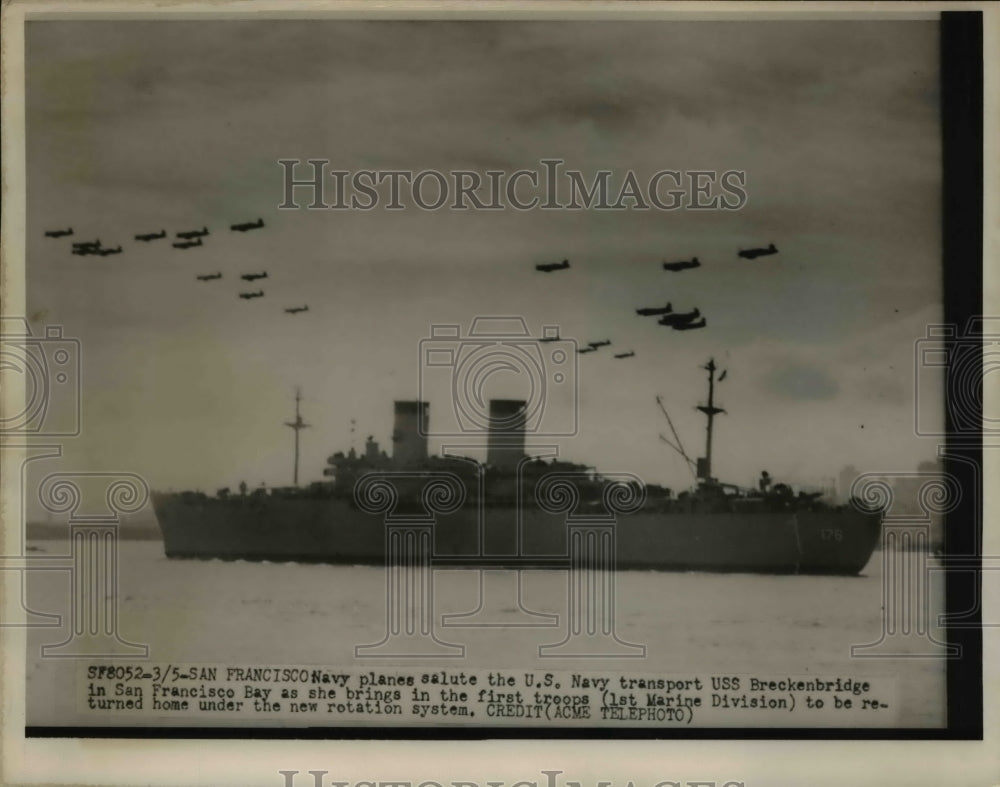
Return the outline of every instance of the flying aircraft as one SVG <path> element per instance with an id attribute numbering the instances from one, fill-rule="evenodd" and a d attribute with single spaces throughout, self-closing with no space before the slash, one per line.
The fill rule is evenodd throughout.
<path id="1" fill-rule="evenodd" d="M 222 272 L 218 272 L 214 274 L 197 275 L 196 279 L 200 281 L 209 281 L 218 279 L 222 278 Z"/>
<path id="2" fill-rule="evenodd" d="M 601 340 L 603 341 L 592 342 L 588 342 L 588 346 L 594 348 L 595 350 L 603 346 L 607 346 L 611 344 L 611 340 Z"/>
<path id="3" fill-rule="evenodd" d="M 52 238 L 57 238 L 65 236 L 73 235 L 73 228 L 67 228 L 69 229 L 61 230 L 45 231 L 44 236 Z"/>
<path id="4" fill-rule="evenodd" d="M 164 229 L 159 233 L 154 233 L 138 234 L 134 236 L 135 240 L 147 242 L 157 239 L 166 238 L 166 233 Z"/>
<path id="5" fill-rule="evenodd" d="M 71 252 L 74 255 L 82 256 L 95 255 L 99 255 L 101 252 L 100 247 L 88 246 L 73 248 Z"/>
<path id="6" fill-rule="evenodd" d="M 768 247 L 764 248 L 754 248 L 738 251 L 738 255 L 739 257 L 751 260 L 761 256 L 767 256 L 776 254 L 778 251 L 774 244 L 770 243 Z"/>
<path id="7" fill-rule="evenodd" d="M 264 223 L 262 218 L 260 218 L 255 222 L 248 222 L 231 225 L 230 229 L 233 231 L 247 232 L 245 231 L 263 227 Z"/>
<path id="8" fill-rule="evenodd" d="M 198 240 L 188 241 L 176 242 L 171 245 L 175 248 L 182 249 L 186 249 L 194 247 L 203 246 L 202 242 L 200 238 L 196 239 Z"/>
<path id="9" fill-rule="evenodd" d="M 670 271 L 681 271 L 687 269 L 700 267 L 701 264 L 697 257 L 693 257 L 690 261 L 685 260 L 683 261 L 669 262 L 663 261 L 663 269 Z"/>
<path id="10" fill-rule="evenodd" d="M 614 354 L 613 358 L 620 359 L 634 357 L 635 354 L 633 350 L 625 353 Z"/>
<path id="11" fill-rule="evenodd" d="M 260 290 L 256 292 L 239 293 L 239 298 L 248 300 L 255 298 L 259 298 L 264 296 L 264 291 Z"/>
<path id="12" fill-rule="evenodd" d="M 668 326 L 675 326 L 689 323 L 700 316 L 700 311 L 696 308 L 691 311 L 684 313 L 673 313 L 662 316 L 658 321 L 658 324 Z"/>
<path id="13" fill-rule="evenodd" d="M 240 276 L 241 279 L 249 282 L 255 280 L 264 278 L 268 278 L 268 273 L 264 271 L 260 273 L 253 273 L 245 274 Z"/>
<path id="14" fill-rule="evenodd" d="M 283 310 L 289 314 L 296 314 L 302 312 L 308 311 L 309 309 L 308 305 L 304 305 L 300 307 L 287 308 Z"/>
<path id="15" fill-rule="evenodd" d="M 689 330 L 703 328 L 708 324 L 704 317 L 698 322 L 688 322 L 671 325 L 674 330 Z"/>
<path id="16" fill-rule="evenodd" d="M 114 248 L 106 248 L 96 249 L 95 252 L 101 256 L 106 256 L 111 255 L 118 254 L 122 253 L 122 249 L 121 245 Z"/>
<path id="17" fill-rule="evenodd" d="M 672 303 L 668 302 L 665 307 L 646 307 L 637 309 L 636 313 L 641 316 L 652 316 L 668 314 L 672 312 Z"/>
<path id="18" fill-rule="evenodd" d="M 595 352 L 597 348 L 589 346 L 577 349 L 578 354 L 585 354 Z"/>
<path id="19" fill-rule="evenodd" d="M 72 245 L 74 249 L 82 248 L 86 248 L 95 249 L 100 247 L 101 243 L 99 239 L 92 242 L 74 242 Z"/>
<path id="20" fill-rule="evenodd" d="M 200 238 L 208 235 L 209 232 L 206 226 L 201 230 L 195 230 L 176 233 L 176 237 L 188 240 L 196 238 Z"/>
<path id="21" fill-rule="evenodd" d="M 568 269 L 570 266 L 568 259 L 564 259 L 561 263 L 548 263 L 538 264 L 535 266 L 536 270 L 548 273 L 559 270 Z"/>

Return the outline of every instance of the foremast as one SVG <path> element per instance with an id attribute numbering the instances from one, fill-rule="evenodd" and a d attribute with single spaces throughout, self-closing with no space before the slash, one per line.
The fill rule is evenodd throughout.
<path id="1" fill-rule="evenodd" d="M 310 425 L 305 423 L 302 418 L 300 412 L 301 390 L 297 386 L 295 398 L 295 420 L 291 422 L 285 422 L 285 425 L 293 429 L 294 433 L 294 454 L 293 477 L 293 485 L 298 487 L 299 459 L 299 449 L 300 447 L 299 434 L 302 429 L 309 428 Z"/>
<path id="2" fill-rule="evenodd" d="M 703 368 L 708 372 L 708 399 L 706 405 L 698 405 L 697 408 L 707 416 L 705 456 L 697 459 L 696 474 L 699 479 L 706 483 L 716 483 L 712 473 L 712 445 L 714 416 L 725 413 L 723 408 L 715 406 L 714 395 L 715 373 L 717 368 L 714 359 L 710 359 Z"/>

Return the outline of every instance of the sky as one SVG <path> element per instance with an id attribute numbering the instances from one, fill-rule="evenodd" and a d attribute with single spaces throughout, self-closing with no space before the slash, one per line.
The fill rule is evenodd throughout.
<path id="1" fill-rule="evenodd" d="M 31 21 L 26 25 L 27 311 L 35 332 L 55 323 L 81 342 L 83 432 L 64 446 L 63 469 L 137 472 L 158 490 L 291 482 L 293 389 L 303 389 L 302 479 L 320 480 L 327 456 L 373 437 L 389 448 L 394 399 L 429 399 L 432 428 L 451 419 L 449 371 L 420 387 L 421 344 L 436 323 L 468 327 L 477 316 L 521 315 L 535 337 L 546 324 L 579 343 L 610 338 L 613 345 L 577 358 L 577 377 L 547 389 L 546 415 L 562 425 L 576 406 L 578 435 L 529 442 L 607 472 L 627 472 L 680 489 L 692 484 L 691 472 L 657 436 L 669 430 L 654 401 L 661 394 L 690 455 L 701 455 L 705 419 L 692 408 L 705 394 L 704 362 L 711 356 L 728 375 L 715 391 L 726 412 L 715 424 L 715 474 L 723 480 L 749 485 L 761 471 L 798 484 L 828 484 L 847 463 L 864 472 L 911 470 L 935 454 L 935 442 L 913 435 L 914 403 L 940 402 L 940 378 L 914 365 L 915 343 L 942 317 L 937 23 L 924 21 L 640 22 L 542 22 L 230 21 Z M 632 169 L 642 182 L 661 169 L 745 171 L 747 202 L 741 210 L 610 211 L 280 210 L 284 177 L 278 159 L 329 159 L 333 169 L 536 170 L 550 156 L 587 175 L 609 168 L 617 184 Z M 698 307 L 708 320 L 705 329 L 676 333 L 633 311 L 669 301 L 679 310 Z M 75 238 L 124 247 L 120 256 L 78 257 L 43 232 L 72 226 Z M 137 244 L 134 233 L 210 228 L 203 247 L 180 252 L 166 240 Z M 517 397 L 524 393 L 525 375 L 492 375 L 484 396 Z M 780 254 L 748 263 L 735 251 L 774 242 Z M 659 263 L 696 256 L 703 262 L 697 270 L 666 273 Z M 228 225 L 259 218 L 266 228 L 235 234 Z M 571 269 L 542 275 L 534 265 L 564 259 Z M 269 278 L 240 287 L 239 274 L 263 270 Z M 260 288 L 267 296 L 246 302 L 237 293 Z M 195 276 L 220 271 L 223 279 L 200 283 Z M 310 311 L 292 317 L 282 309 L 304 304 Z"/>

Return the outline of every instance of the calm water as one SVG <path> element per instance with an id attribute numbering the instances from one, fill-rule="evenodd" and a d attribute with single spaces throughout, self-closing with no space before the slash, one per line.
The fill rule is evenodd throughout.
<path id="1" fill-rule="evenodd" d="M 882 627 L 882 555 L 877 551 L 862 577 L 765 576 L 738 574 L 623 572 L 616 575 L 616 631 L 622 640 L 646 645 L 646 658 L 623 660 L 540 660 L 537 646 L 562 641 L 565 628 L 510 627 L 438 628 L 438 638 L 466 646 L 465 658 L 440 661 L 443 667 L 602 670 L 642 673 L 753 673 L 843 677 L 892 676 L 898 681 L 899 726 L 942 726 L 945 722 L 945 668 L 941 659 L 851 659 L 850 646 L 878 641 Z M 236 664 L 312 664 L 347 667 L 434 666 L 432 661 L 355 660 L 354 645 L 378 642 L 385 635 L 386 593 L 382 568 L 165 559 L 160 542 L 123 541 L 120 552 L 119 631 L 127 641 L 149 644 L 152 662 L 224 662 Z M 74 660 L 41 659 L 40 646 L 66 640 L 65 629 L 34 629 L 29 633 L 28 674 L 28 724 L 41 725 L 88 723 L 74 716 Z M 437 621 L 441 614 L 470 612 L 478 605 L 479 577 L 472 571 L 438 571 L 435 583 Z M 540 613 L 557 614 L 565 622 L 567 592 L 564 572 L 539 571 L 523 573 L 523 604 Z M 64 572 L 39 572 L 29 580 L 28 598 L 33 609 L 67 615 L 68 579 Z M 490 573 L 482 612 L 493 620 L 525 622 L 516 616 L 514 572 Z M 48 552 L 62 552 L 61 543 L 42 541 L 35 544 Z M 940 609 L 940 587 L 931 585 L 932 609 Z"/>

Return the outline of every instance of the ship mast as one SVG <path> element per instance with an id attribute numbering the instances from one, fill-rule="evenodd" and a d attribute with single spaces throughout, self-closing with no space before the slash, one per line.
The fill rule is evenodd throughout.
<path id="1" fill-rule="evenodd" d="M 301 391 L 297 386 L 295 400 L 296 407 L 295 414 L 295 420 L 284 424 L 294 430 L 294 458 L 293 481 L 294 486 L 298 487 L 299 455 L 299 432 L 305 428 L 309 428 L 310 425 L 305 423 L 302 418 L 300 412 Z"/>
<path id="2" fill-rule="evenodd" d="M 709 384 L 707 405 L 697 405 L 697 409 L 706 414 L 707 418 L 706 441 L 705 457 L 698 462 L 697 475 L 700 479 L 710 483 L 714 480 L 712 476 L 712 451 L 713 421 L 715 415 L 725 413 L 724 409 L 716 407 L 714 401 L 714 390 L 716 365 L 713 358 L 703 368 L 708 371 Z"/>

